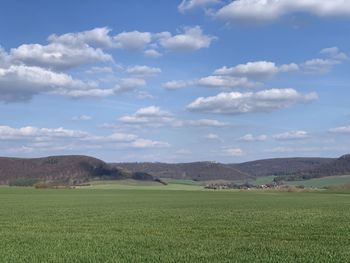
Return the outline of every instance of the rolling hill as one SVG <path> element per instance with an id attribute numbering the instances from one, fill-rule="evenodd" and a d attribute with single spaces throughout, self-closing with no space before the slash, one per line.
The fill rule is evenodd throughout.
<path id="1" fill-rule="evenodd" d="M 25 159 L 23 158 L 14 158 L 0 157 L 0 184 L 7 184 L 17 179 L 30 179 L 34 181 L 49 182 L 74 185 L 83 183 L 93 179 L 122 179 L 129 178 L 141 180 L 153 180 L 153 177 L 144 173 L 134 173 L 124 170 L 115 168 L 100 160 L 92 157 L 84 156 L 50 156 L 52 157 Z"/>
<path id="2" fill-rule="evenodd" d="M 300 180 L 330 176 L 350 174 L 350 155 L 345 155 L 337 159 L 333 158 L 281 158 L 260 160 L 235 164 L 225 164 L 214 162 L 199 162 L 171 164 L 155 162 L 131 163 L 112 163 L 108 164 L 101 160 L 87 156 L 72 155 L 70 156 L 55 156 L 31 159 L 0 157 L 0 184 L 8 184 L 15 180 L 24 179 L 30 179 L 37 182 L 45 182 L 74 185 L 84 183 L 93 180 L 116 180 L 120 179 L 153 180 L 157 178 L 164 178 L 183 179 L 201 181 L 224 180 L 232 181 L 237 180 L 253 180 L 257 178 L 272 175 L 277 176 L 275 179 L 279 181 L 294 180 Z"/>

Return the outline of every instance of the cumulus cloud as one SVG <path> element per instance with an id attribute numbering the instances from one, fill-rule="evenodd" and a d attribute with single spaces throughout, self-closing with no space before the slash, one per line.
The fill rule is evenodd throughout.
<path id="1" fill-rule="evenodd" d="M 13 65 L 8 68 L 0 68 L 0 101 L 10 102 L 15 101 L 25 101 L 30 99 L 34 95 L 43 92 L 64 95 L 73 97 L 94 96 L 103 96 L 112 95 L 115 91 L 106 89 L 100 89 L 93 83 L 87 83 L 80 80 L 73 79 L 71 76 L 63 73 L 59 73 L 39 67 L 19 65 Z"/>
<path id="2" fill-rule="evenodd" d="M 159 74 L 161 73 L 161 69 L 156 67 L 151 67 L 143 65 L 142 66 L 138 65 L 137 66 L 129 67 L 126 70 L 126 72 L 132 75 L 144 77 L 154 76 Z"/>
<path id="3" fill-rule="evenodd" d="M 178 7 L 179 12 L 184 13 L 192 9 L 199 8 L 203 8 L 208 6 L 209 5 L 217 4 L 221 2 L 220 0 L 182 0 Z"/>
<path id="4" fill-rule="evenodd" d="M 291 131 L 274 135 L 273 136 L 274 139 L 279 140 L 296 140 L 309 138 L 309 134 L 305 131 L 298 130 L 296 131 Z"/>
<path id="5" fill-rule="evenodd" d="M 214 113 L 225 114 L 240 114 L 258 112 L 269 112 L 289 107 L 298 103 L 311 101 L 317 99 L 318 97 L 316 93 L 302 94 L 293 89 L 271 89 L 257 92 L 251 92 L 243 93 L 239 92 L 221 93 L 215 96 L 198 98 L 187 106 L 187 110 L 193 111 Z"/>
<path id="6" fill-rule="evenodd" d="M 314 0 L 240 0 L 236 0 L 224 6 L 217 11 L 215 15 L 219 18 L 229 22 L 235 22 L 237 21 L 249 23 L 253 23 L 270 22 L 288 14 L 303 12 L 320 17 L 350 17 L 350 5 L 349 1 L 343 0 L 324 1 Z"/>
<path id="7" fill-rule="evenodd" d="M 150 106 L 148 107 L 142 108 L 138 110 L 132 115 L 123 116 L 118 120 L 126 124 L 143 124 L 145 125 L 158 127 L 170 123 L 174 121 L 174 117 L 173 116 L 170 112 L 161 110 L 159 107 L 155 106 Z"/>
<path id="8" fill-rule="evenodd" d="M 111 55 L 107 54 L 101 49 L 92 47 L 84 43 L 76 42 L 55 42 L 55 37 L 48 38 L 51 42 L 47 45 L 35 44 L 23 44 L 16 48 L 11 49 L 10 54 L 12 60 L 25 63 L 27 65 L 38 66 L 58 70 L 65 70 L 82 65 L 97 62 L 110 62 L 114 60 Z"/>
<path id="9" fill-rule="evenodd" d="M 236 66 L 232 67 L 227 67 L 225 66 L 214 71 L 214 75 L 221 75 L 241 77 L 246 77 L 252 79 L 265 79 L 273 76 L 279 73 L 284 72 L 297 71 L 300 67 L 294 63 L 277 66 L 274 62 L 266 61 L 256 61 L 254 62 L 249 62 L 245 64 L 240 64 Z"/>
<path id="10" fill-rule="evenodd" d="M 115 45 L 112 38 L 109 34 L 111 31 L 111 29 L 107 27 L 103 27 L 99 28 L 93 28 L 95 29 L 85 31 L 72 33 L 68 33 L 61 35 L 52 34 L 48 37 L 48 41 L 54 43 L 60 43 L 64 45 L 73 45 L 77 46 L 88 45 L 95 47 L 112 47 Z"/>
<path id="11" fill-rule="evenodd" d="M 174 51 L 192 51 L 204 48 L 209 48 L 212 42 L 216 37 L 208 35 L 203 34 L 203 30 L 198 25 L 193 27 L 184 27 L 183 32 L 177 35 L 173 35 L 169 32 L 163 32 L 158 34 L 159 42 L 161 46 L 167 49 Z"/>
<path id="12" fill-rule="evenodd" d="M 251 134 L 247 134 L 245 135 L 239 139 L 240 141 L 249 142 L 266 141 L 268 137 L 265 135 L 259 135 L 255 136 Z"/>
<path id="13" fill-rule="evenodd" d="M 132 32 L 123 32 L 113 37 L 114 47 L 119 48 L 131 50 L 140 50 L 145 48 L 147 44 L 149 44 L 152 40 L 152 33 L 148 32 L 130 31 Z"/>

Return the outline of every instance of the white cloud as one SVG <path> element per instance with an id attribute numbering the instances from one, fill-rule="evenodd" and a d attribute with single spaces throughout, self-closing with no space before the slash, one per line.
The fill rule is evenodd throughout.
<path id="1" fill-rule="evenodd" d="M 138 88 L 142 87 L 146 85 L 146 81 L 144 79 L 138 78 L 124 78 L 120 80 L 119 84 L 116 85 L 115 90 L 116 93 L 122 93 L 134 90 Z"/>
<path id="2" fill-rule="evenodd" d="M 169 81 L 165 83 L 162 84 L 162 87 L 169 90 L 173 90 L 185 88 L 192 85 L 196 85 L 196 82 L 194 81 L 186 81 L 180 80 L 178 81 Z"/>
<path id="3" fill-rule="evenodd" d="M 65 70 L 78 66 L 95 62 L 109 62 L 113 61 L 112 55 L 106 54 L 101 48 L 95 48 L 83 43 L 75 42 L 77 43 L 51 42 L 47 45 L 35 44 L 24 44 L 16 48 L 11 49 L 10 54 L 12 60 L 22 62 L 28 65 L 38 66 L 52 69 Z M 55 41 L 55 38 L 51 38 L 51 41 Z"/>
<path id="4" fill-rule="evenodd" d="M 225 75 L 243 77 L 247 77 L 253 79 L 263 79 L 274 76 L 278 73 L 283 72 L 297 71 L 300 67 L 294 63 L 277 66 L 274 62 L 266 61 L 256 61 L 254 62 L 249 62 L 245 64 L 240 64 L 234 67 L 227 67 L 225 66 L 214 71 L 214 75 Z"/>
<path id="5" fill-rule="evenodd" d="M 72 120 L 75 121 L 87 121 L 92 120 L 92 117 L 88 115 L 79 115 L 81 116 L 76 116 L 72 117 Z"/>
<path id="6" fill-rule="evenodd" d="M 238 77 L 224 76 L 215 75 L 211 76 L 203 77 L 202 78 L 191 80 L 185 80 L 169 81 L 162 84 L 162 87 L 166 89 L 171 90 L 181 89 L 192 86 L 198 86 L 214 88 L 229 88 L 242 87 L 247 88 L 256 87 L 261 85 L 261 83 L 251 81 L 245 77 Z"/>
<path id="7" fill-rule="evenodd" d="M 71 76 L 63 73 L 59 73 L 38 67 L 19 65 L 13 65 L 8 68 L 0 68 L 0 101 L 10 102 L 15 101 L 25 101 L 30 99 L 34 95 L 42 92 L 75 97 L 92 96 L 102 96 L 113 95 L 114 91 L 106 89 L 100 89 L 93 83 L 87 83 L 80 80 L 73 79 Z"/>
<path id="8" fill-rule="evenodd" d="M 145 48 L 147 44 L 149 44 L 152 40 L 152 34 L 149 32 L 130 31 L 132 32 L 123 32 L 113 37 L 114 45 L 115 47 L 124 49 L 133 50 L 141 50 Z"/>
<path id="9" fill-rule="evenodd" d="M 168 147 L 171 145 L 168 143 L 159 141 L 155 141 L 146 139 L 143 139 L 139 138 L 141 139 L 136 139 L 136 140 L 132 142 L 131 146 L 135 148 L 161 148 Z"/>
<path id="10" fill-rule="evenodd" d="M 239 148 L 227 148 L 229 149 L 224 149 L 223 151 L 224 155 L 228 156 L 235 157 L 243 156 L 244 154 L 243 150 Z"/>
<path id="11" fill-rule="evenodd" d="M 346 134 L 349 133 L 350 135 L 350 125 L 348 126 L 343 126 L 329 129 L 329 132 L 336 133 L 342 133 Z"/>
<path id="12" fill-rule="evenodd" d="M 198 127 L 225 127 L 230 124 L 212 119 L 185 120 L 179 119 L 174 116 L 171 112 L 163 110 L 156 106 L 150 106 L 148 107 L 142 108 L 136 111 L 134 114 L 130 115 L 123 116 L 119 119 L 122 123 L 130 125 L 144 125 L 154 127 L 168 126 L 177 127 L 197 126 Z"/>
<path id="13" fill-rule="evenodd" d="M 114 72 L 113 68 L 111 67 L 92 67 L 86 71 L 85 72 L 85 73 L 90 74 L 101 74 L 105 73 L 110 74 Z"/>
<path id="14" fill-rule="evenodd" d="M 218 95 L 210 97 L 202 97 L 198 98 L 187 106 L 187 110 L 194 111 L 227 114 L 239 114 L 257 112 L 268 112 L 289 107 L 297 103 L 312 101 L 318 98 L 316 93 L 302 94 L 293 89 L 271 89 L 257 92 L 252 92 L 242 93 L 238 92 L 220 93 Z"/>
<path id="15" fill-rule="evenodd" d="M 144 55 L 147 57 L 156 58 L 163 56 L 162 55 L 161 53 L 154 49 L 148 49 L 144 51 Z"/>
<path id="16" fill-rule="evenodd" d="M 302 12 L 321 17 L 350 17 L 350 2 L 346 0 L 318 1 L 320 0 L 245 0 L 236 0 L 224 6 L 216 12 L 216 16 L 221 19 L 231 22 L 239 21 L 249 23 L 269 22 L 289 14 Z"/>
<path id="17" fill-rule="evenodd" d="M 183 32 L 179 34 L 173 35 L 168 32 L 159 33 L 158 35 L 160 45 L 165 48 L 174 51 L 193 51 L 201 49 L 210 47 L 212 41 L 217 38 L 212 36 L 203 34 L 201 27 L 197 26 L 193 27 L 184 27 Z"/>
<path id="18" fill-rule="evenodd" d="M 247 134 L 245 135 L 239 139 L 240 141 L 249 142 L 266 141 L 268 137 L 265 135 L 261 135 L 255 136 L 251 134 Z"/>
<path id="19" fill-rule="evenodd" d="M 217 120 L 209 119 L 201 119 L 197 120 L 185 120 L 181 121 L 181 125 L 184 126 L 191 125 L 189 126 L 194 126 L 211 127 L 224 127 L 229 125 L 229 124 L 225 122 L 221 122 Z"/>
<path id="20" fill-rule="evenodd" d="M 14 128 L 7 126 L 0 126 L 0 140 L 8 140 L 29 139 L 33 139 L 37 141 L 48 140 L 55 138 L 82 138 L 87 136 L 88 134 L 85 132 L 77 130 L 71 130 L 62 128 L 39 128 L 31 126 L 21 127 L 23 128 Z"/>
<path id="21" fill-rule="evenodd" d="M 292 131 L 279 134 L 273 135 L 273 138 L 277 140 L 293 140 L 304 139 L 309 138 L 309 134 L 305 131 L 297 130 L 299 131 Z"/>
<path id="22" fill-rule="evenodd" d="M 61 35 L 52 34 L 48 37 L 48 41 L 55 43 L 59 43 L 70 46 L 73 45 L 77 46 L 88 45 L 95 47 L 113 47 L 114 45 L 113 41 L 110 35 L 111 29 L 105 27 L 100 28 L 95 28 L 91 30 L 73 33 L 68 33 Z"/>
<path id="23" fill-rule="evenodd" d="M 221 2 L 220 0 L 182 0 L 178 7 L 179 12 L 184 13 L 189 10 L 197 8 L 201 8 L 209 6 L 207 5 L 217 4 Z"/>
<path id="24" fill-rule="evenodd" d="M 206 87 L 223 88 L 245 87 L 255 87 L 260 85 L 260 83 L 250 81 L 248 78 L 244 77 L 240 77 L 222 76 L 209 76 L 198 79 L 196 82 L 197 85 Z"/>
<path id="25" fill-rule="evenodd" d="M 329 47 L 331 48 L 326 48 L 321 50 L 320 52 L 321 54 L 326 56 L 326 58 L 317 58 L 309 60 L 303 63 L 302 66 L 305 72 L 308 73 L 326 73 L 330 71 L 333 67 L 334 66 L 342 63 L 347 60 L 348 60 L 348 56 L 344 53 L 340 51 L 338 47 Z"/>
<path id="26" fill-rule="evenodd" d="M 168 124 L 174 121 L 174 119 L 173 115 L 169 112 L 161 110 L 159 107 L 155 106 L 152 106 L 148 107 L 142 108 L 138 110 L 132 115 L 123 116 L 118 120 L 126 124 L 142 124 L 157 127 L 165 125 L 163 124 Z"/>
<path id="27" fill-rule="evenodd" d="M 8 126 L 0 126 L 0 143 L 2 151 L 10 152 L 15 149 L 27 152 L 37 151 L 50 151 L 51 155 L 53 151 L 74 151 L 77 149 L 90 149 L 113 148 L 117 147 L 122 148 L 154 148 L 167 147 L 170 145 L 167 142 L 157 141 L 142 138 L 137 135 L 129 133 L 122 133 L 118 132 L 103 136 L 90 134 L 86 132 L 78 130 L 73 130 L 62 128 L 39 128 L 30 126 L 19 128 L 15 128 Z M 90 142 L 87 146 L 86 142 Z"/>
<path id="28" fill-rule="evenodd" d="M 206 135 L 205 138 L 209 140 L 220 141 L 221 141 L 221 138 L 216 134 L 210 133 Z"/>
<path id="29" fill-rule="evenodd" d="M 135 66 L 129 67 L 126 69 L 126 72 L 132 75 L 140 76 L 144 77 L 153 76 L 157 75 L 161 73 L 161 69 L 156 67 L 151 67 L 143 65 L 139 65 Z"/>

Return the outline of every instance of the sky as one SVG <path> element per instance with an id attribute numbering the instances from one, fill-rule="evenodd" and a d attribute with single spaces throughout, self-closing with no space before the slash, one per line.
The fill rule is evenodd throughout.
<path id="1" fill-rule="evenodd" d="M 233 163 L 266 158 L 306 156 L 336 157 L 350 152 L 350 91 L 349 60 L 350 0 L 166 0 L 122 0 L 50 1 L 38 0 L 24 1 L 2 0 L 1 4 L 0 27 L 0 156 L 31 157 L 78 154 L 89 155 L 111 162 L 174 162 L 213 161 Z"/>

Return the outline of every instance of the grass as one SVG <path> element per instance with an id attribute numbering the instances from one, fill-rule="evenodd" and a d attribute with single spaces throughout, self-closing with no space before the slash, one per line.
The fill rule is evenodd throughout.
<path id="1" fill-rule="evenodd" d="M 125 189 L 132 190 L 192 190 L 190 191 L 197 190 L 204 190 L 203 186 L 193 183 L 189 183 L 192 181 L 186 180 L 170 180 L 166 181 L 169 185 L 164 185 L 158 182 L 150 181 L 123 180 L 115 180 L 113 181 L 98 181 L 92 182 L 90 186 L 84 186 L 80 188 L 85 189 L 104 189 L 127 190 Z"/>
<path id="2" fill-rule="evenodd" d="M 350 193 L 319 192 L 315 193 L 286 193 L 255 191 L 176 191 L 150 190 L 92 189 L 56 190 L 50 189 L 40 190 L 29 188 L 0 188 L 0 262 L 7 262 L 241 262 L 349 262 L 350 258 L 350 223 Z"/>
<path id="3" fill-rule="evenodd" d="M 332 186 L 337 186 L 346 184 L 350 184 L 350 175 L 346 175 L 342 176 L 337 176 L 318 178 L 301 181 L 296 181 L 284 182 L 289 185 L 293 185 L 297 186 L 298 185 L 302 185 L 306 187 L 315 187 L 320 188 Z"/>

